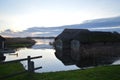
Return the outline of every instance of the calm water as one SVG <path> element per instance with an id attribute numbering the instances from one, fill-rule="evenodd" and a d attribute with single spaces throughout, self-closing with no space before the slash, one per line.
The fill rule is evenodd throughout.
<path id="1" fill-rule="evenodd" d="M 35 71 L 39 73 L 48 72 L 52 72 L 61 71 L 72 70 L 81 69 L 79 68 L 75 65 L 73 65 L 65 66 L 61 61 L 57 59 L 54 53 L 55 53 L 55 51 L 52 46 L 49 45 L 49 42 L 53 42 L 53 39 L 35 39 L 35 40 L 37 43 L 31 48 L 22 48 L 15 52 L 16 53 L 3 54 L 6 56 L 6 60 L 4 61 L 14 60 L 16 59 L 27 58 L 27 56 L 32 56 L 30 57 L 38 56 L 42 56 L 42 58 L 35 59 L 33 60 L 35 64 L 35 67 L 39 67 L 42 66 L 42 69 L 39 69 Z M 27 61 L 23 61 L 20 63 L 22 63 L 25 69 L 27 69 Z M 120 60 L 116 60 L 118 61 L 114 61 L 112 64 L 112 65 L 116 65 L 120 64 Z"/>
<path id="2" fill-rule="evenodd" d="M 42 66 L 42 69 L 37 70 L 35 71 L 40 73 L 45 72 L 52 72 L 61 71 L 72 70 L 79 69 L 77 66 L 73 65 L 69 66 L 65 66 L 62 62 L 55 57 L 54 53 L 55 51 L 52 46 L 48 45 L 50 44 L 48 43 L 53 41 L 53 39 L 35 39 L 37 43 L 31 48 L 24 48 L 20 49 L 14 53 L 6 54 L 5 53 L 6 59 L 6 61 L 18 59 L 22 58 L 26 58 L 28 56 L 34 57 L 35 56 L 42 56 L 42 58 L 35 59 L 33 60 L 35 64 L 35 67 L 39 67 Z M 20 62 L 22 63 L 25 68 L 26 70 L 27 68 L 27 62 L 25 61 Z"/>

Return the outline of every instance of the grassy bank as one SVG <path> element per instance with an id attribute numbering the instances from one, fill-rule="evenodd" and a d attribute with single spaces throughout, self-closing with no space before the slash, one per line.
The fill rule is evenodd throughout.
<path id="1" fill-rule="evenodd" d="M 24 74 L 14 77 L 6 79 L 4 80 L 119 80 L 120 78 L 120 66 L 101 66 L 103 67 L 99 67 L 83 70 L 79 70 L 67 71 L 57 72 L 45 73 L 41 73 L 27 74 L 29 73 Z M 6 65 L 5 65 L 1 67 L 1 64 L 0 67 L 0 76 L 3 75 L 5 75 L 11 72 L 14 72 L 24 70 L 22 67 L 22 65 L 18 63 L 14 63 Z"/>
<path id="2" fill-rule="evenodd" d="M 7 63 L 9 64 L 5 64 L 1 65 L 0 63 L 0 78 L 4 76 L 12 74 L 23 70 L 25 69 L 23 68 L 22 64 L 18 63 Z M 0 79 L 1 80 L 18 80 L 19 78 L 23 79 L 21 78 L 25 75 L 18 75 L 20 76 L 12 77 L 13 78 Z"/>
<path id="3" fill-rule="evenodd" d="M 26 47 L 30 47 L 35 44 L 35 41 L 30 38 L 6 38 L 5 45 L 7 48 L 13 48 Z"/>

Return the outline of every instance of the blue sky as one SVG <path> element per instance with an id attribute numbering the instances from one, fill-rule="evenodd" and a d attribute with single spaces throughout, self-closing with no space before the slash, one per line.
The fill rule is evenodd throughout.
<path id="1" fill-rule="evenodd" d="M 10 29 L 15 31 L 19 31 L 24 30 L 28 28 L 36 26 L 39 27 L 54 27 L 58 26 L 75 24 L 79 24 L 85 21 L 85 20 L 89 20 L 103 18 L 107 18 L 111 17 L 120 16 L 120 9 L 119 4 L 120 6 L 120 0 L 0 0 L 0 31 L 2 31 L 6 29 Z"/>

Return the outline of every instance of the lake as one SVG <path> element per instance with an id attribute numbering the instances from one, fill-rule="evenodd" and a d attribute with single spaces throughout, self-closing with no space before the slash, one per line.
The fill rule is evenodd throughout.
<path id="1" fill-rule="evenodd" d="M 79 68 L 81 67 L 76 67 L 79 66 L 79 63 L 77 66 L 75 65 L 64 65 L 63 62 L 61 62 L 58 58 L 57 59 L 55 55 L 55 51 L 53 47 L 54 46 L 49 45 L 49 42 L 53 42 L 55 40 L 51 39 L 35 39 L 36 43 L 33 47 L 32 45 L 32 48 L 23 48 L 19 49 L 14 53 L 3 54 L 6 56 L 6 60 L 4 61 L 14 60 L 16 59 L 27 58 L 27 56 L 35 57 L 36 56 L 42 56 L 42 58 L 34 59 L 33 60 L 35 64 L 35 67 L 39 67 L 42 66 L 42 68 L 35 71 L 35 72 L 39 73 L 50 72 L 63 71 L 72 70 L 81 69 Z M 120 64 L 120 59 L 116 59 L 118 60 L 112 61 L 113 62 L 109 64 L 112 65 L 110 64 L 115 65 L 116 65 Z M 25 69 L 27 69 L 27 61 L 23 61 L 20 63 L 22 63 Z M 67 63 L 70 64 L 72 63 Z M 69 62 L 68 60 L 67 62 Z"/>
<path id="2" fill-rule="evenodd" d="M 55 55 L 55 51 L 53 47 L 50 45 L 49 46 L 49 42 L 53 42 L 53 39 L 35 39 L 36 43 L 33 47 L 32 45 L 32 48 L 24 48 L 18 49 L 15 53 L 3 54 L 6 56 L 6 60 L 5 61 L 13 60 L 17 59 L 26 58 L 28 56 L 34 57 L 35 56 L 42 56 L 42 58 L 35 59 L 33 60 L 35 64 L 35 67 L 39 67 L 42 66 L 42 68 L 38 70 L 34 71 L 38 73 L 48 72 L 52 72 L 61 71 L 72 70 L 81 69 L 79 68 L 75 65 L 73 65 L 65 66 L 61 61 L 57 59 Z M 27 61 L 23 61 L 20 63 L 22 63 L 25 69 L 27 69 Z"/>

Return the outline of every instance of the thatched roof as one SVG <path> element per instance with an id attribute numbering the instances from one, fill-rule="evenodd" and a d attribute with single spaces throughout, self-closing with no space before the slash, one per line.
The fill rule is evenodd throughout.
<path id="1" fill-rule="evenodd" d="M 84 33 L 80 33 L 73 38 L 73 39 L 77 39 L 78 40 L 81 42 L 85 43 L 88 42 L 86 43 L 99 42 L 120 42 L 120 34 L 116 34 L 111 32 L 107 32 L 95 31 L 89 31 L 91 32 Z"/>
<path id="2" fill-rule="evenodd" d="M 66 40 L 70 40 L 74 38 L 74 37 L 80 33 L 89 32 L 89 30 L 85 29 L 64 29 L 64 31 L 56 37 L 56 39 L 60 39 L 64 41 Z"/>
<path id="3" fill-rule="evenodd" d="M 101 42 L 120 42 L 120 34 L 116 33 L 109 32 L 95 31 L 90 31 L 86 29 L 65 29 L 61 34 L 56 37 L 56 39 L 62 39 L 60 40 L 65 41 L 78 40 L 82 43 L 86 43 Z"/>

